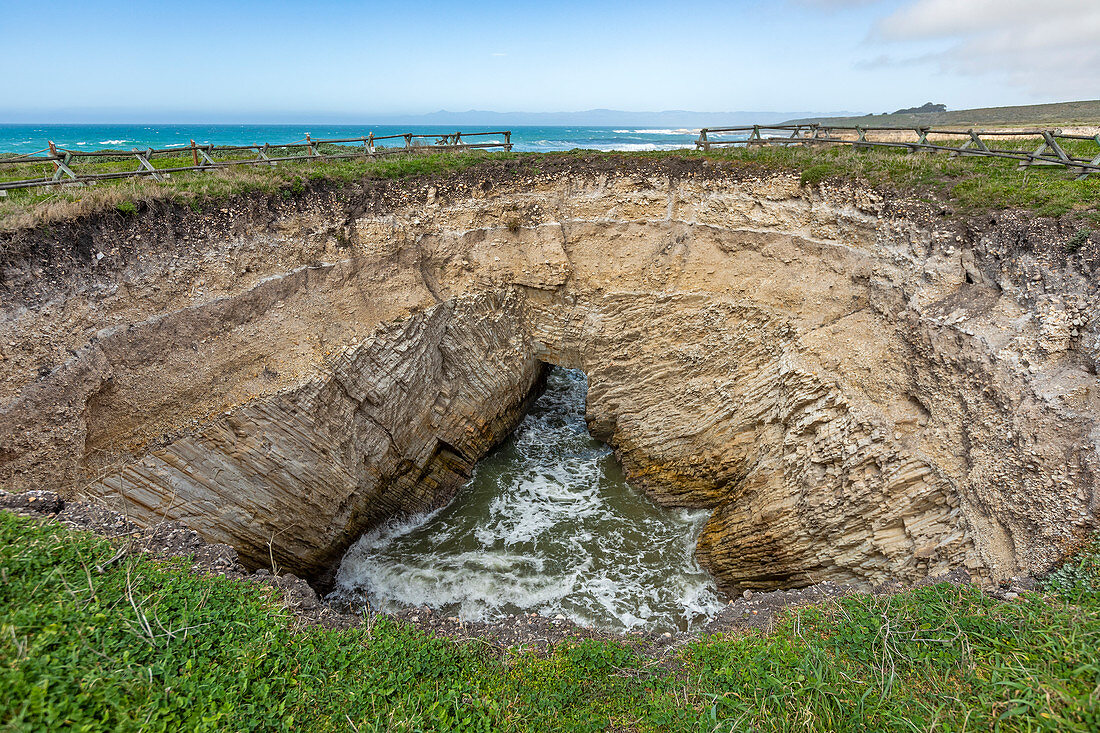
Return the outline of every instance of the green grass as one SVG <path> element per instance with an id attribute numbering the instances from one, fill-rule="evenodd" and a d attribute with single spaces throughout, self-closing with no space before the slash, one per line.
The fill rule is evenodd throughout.
<path id="1" fill-rule="evenodd" d="M 166 200 L 186 205 L 197 211 L 219 206 L 232 197 L 257 192 L 290 198 L 304 194 L 309 181 L 325 181 L 342 184 L 369 179 L 389 179 L 453 173 L 492 161 L 519 160 L 534 176 L 552 159 L 592 155 L 608 158 L 707 158 L 732 165 L 764 170 L 786 170 L 798 174 L 803 185 L 813 186 L 829 179 L 858 181 L 893 189 L 916 198 L 939 202 L 951 212 L 966 216 L 1001 209 L 1020 209 L 1040 216 L 1069 217 L 1089 227 L 1100 223 L 1100 175 L 1081 181 L 1062 168 L 1036 168 L 1017 170 L 1015 161 L 972 157 L 951 158 L 942 154 L 911 154 L 896 149 L 858 149 L 848 146 L 727 148 L 704 154 L 693 150 L 634 153 L 595 153 L 587 150 L 545 154 L 482 152 L 405 155 L 371 160 L 358 159 L 283 163 L 276 167 L 246 166 L 209 172 L 176 173 L 168 182 L 131 179 L 104 183 L 90 188 L 30 189 L 12 191 L 0 201 L 0 229 L 12 229 L 56 221 L 92 211 L 114 210 L 125 216 L 145 203 Z M 1068 145 L 1070 154 L 1095 155 L 1095 144 L 1084 142 Z M 108 159 L 101 165 L 132 167 L 132 161 Z M 1032 141 L 1014 142 L 1021 149 L 1035 146 Z"/>
<path id="2" fill-rule="evenodd" d="M 848 146 L 813 147 L 789 147 L 729 148 L 717 154 L 721 159 L 798 171 L 804 185 L 813 185 L 829 178 L 859 180 L 942 201 L 959 213 L 965 215 L 1010 208 L 1026 210 L 1040 216 L 1057 217 L 1067 215 L 1084 219 L 1100 220 L 1100 174 L 1080 181 L 1064 169 L 1042 168 L 1018 169 L 1016 161 L 995 158 L 957 157 L 931 153 L 909 154 L 901 150 L 881 149 L 859 149 Z M 1069 154 L 1096 155 L 1096 146 L 1085 142 L 1067 146 Z M 1034 149 L 1034 144 L 1017 142 L 1016 147 Z M 1004 143 L 1002 149 L 1010 149 L 1012 144 Z"/>
<path id="3" fill-rule="evenodd" d="M 629 644 L 587 641 L 560 645 L 547 655 L 498 650 L 486 644 L 434 638 L 385 619 L 342 633 L 298 628 L 267 588 L 188 573 L 185 563 L 156 563 L 128 558 L 110 565 L 116 549 L 104 540 L 0 512 L 0 730 L 387 730 L 550 731 L 650 730 L 685 731 L 788 730 L 1096 730 L 1100 725 L 1100 547 L 1095 544 L 1052 578 L 1049 595 L 1026 594 L 1025 600 L 1001 604 L 968 587 L 934 586 L 887 597 L 854 597 L 788 614 L 773 632 L 704 638 L 667 660 L 651 659 Z"/>
<path id="4" fill-rule="evenodd" d="M 180 172 L 163 181 L 133 178 L 104 181 L 88 187 L 61 187 L 54 190 L 38 188 L 8 190 L 6 197 L 0 198 L 0 229 L 14 229 L 71 218 L 82 214 L 113 210 L 128 213 L 128 207 L 156 201 L 165 201 L 186 205 L 197 211 L 219 206 L 232 197 L 258 192 L 291 198 L 303 194 L 309 181 L 345 183 L 367 179 L 389 179 L 456 172 L 491 160 L 510 158 L 512 154 L 476 151 L 465 153 L 417 153 L 370 159 L 346 159 L 280 163 L 276 166 L 256 165 L 238 166 L 210 171 Z M 95 160 L 81 168 L 81 172 L 103 172 L 136 169 L 135 161 L 105 156 L 102 161 Z M 0 160 L 0 180 L 27 177 L 27 166 L 4 166 Z M 156 159 L 157 168 L 191 164 L 190 156 L 177 159 Z"/>

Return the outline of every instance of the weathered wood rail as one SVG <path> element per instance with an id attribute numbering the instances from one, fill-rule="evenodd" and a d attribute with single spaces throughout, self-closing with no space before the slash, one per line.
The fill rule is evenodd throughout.
<path id="1" fill-rule="evenodd" d="M 1060 130 L 1039 129 L 1002 131 L 996 130 L 952 130 L 927 127 L 904 128 L 900 127 L 826 126 L 815 124 L 758 125 L 718 128 L 703 128 L 696 142 L 697 149 L 708 151 L 717 148 L 735 146 L 813 144 L 828 143 L 867 147 L 902 148 L 911 153 L 923 151 L 948 153 L 952 156 L 985 156 L 1018 160 L 1021 168 L 1037 165 L 1059 166 L 1076 172 L 1079 181 L 1100 171 L 1100 134 L 1092 136 L 1063 134 Z M 1091 159 L 1071 156 L 1059 142 L 1068 140 L 1094 142 L 1098 147 L 1097 155 Z M 1034 139 L 1039 145 L 1032 151 L 999 149 L 992 146 L 992 138 Z M 868 138 L 868 134 L 887 132 L 896 137 L 907 134 L 915 136 L 916 140 L 876 140 Z M 964 140 L 959 146 L 929 142 L 929 135 Z"/>
<path id="2" fill-rule="evenodd" d="M 313 139 L 307 133 L 304 139 L 282 144 L 232 145 L 197 145 L 193 139 L 188 146 L 153 149 L 82 151 L 58 148 L 51 141 L 46 155 L 31 155 L 0 159 L 0 169 L 12 165 L 44 165 L 53 171 L 39 177 L 0 181 L 0 191 L 54 185 L 84 185 L 102 181 L 145 176 L 161 181 L 166 174 L 189 171 L 205 171 L 241 165 L 274 165 L 286 161 L 326 160 L 488 149 L 512 150 L 511 131 L 499 131 L 464 133 L 459 131 L 452 134 L 410 133 L 376 136 L 372 133 L 359 138 Z M 78 172 L 79 165 L 91 166 L 103 163 L 105 159 L 113 161 L 137 160 L 137 169 L 92 173 Z M 194 165 L 156 167 L 155 161 L 189 155 Z M 379 146 L 380 141 L 400 140 L 402 144 L 394 147 Z M 483 140 L 488 136 L 503 137 L 504 141 Z M 423 144 L 427 138 L 435 142 Z M 255 157 L 246 157 L 251 152 Z"/>

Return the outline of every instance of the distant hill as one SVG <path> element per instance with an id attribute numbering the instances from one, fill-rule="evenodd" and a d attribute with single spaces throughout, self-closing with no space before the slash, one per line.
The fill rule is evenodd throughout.
<path id="1" fill-rule="evenodd" d="M 905 114 L 909 113 L 913 114 L 942 113 L 947 111 L 946 105 L 929 102 L 921 106 L 897 110 L 892 114 Z"/>
<path id="2" fill-rule="evenodd" d="M 1056 126 L 1075 125 L 1100 125 L 1100 100 L 1092 100 L 1038 105 L 1013 106 L 930 112 L 912 112 L 905 110 L 890 114 L 857 116 L 853 117 L 810 117 L 788 120 L 787 124 L 815 123 L 842 126 L 893 126 L 902 127 L 925 126 L 976 127 Z"/>

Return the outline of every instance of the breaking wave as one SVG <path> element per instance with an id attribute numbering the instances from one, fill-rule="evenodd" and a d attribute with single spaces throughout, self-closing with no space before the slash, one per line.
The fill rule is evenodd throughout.
<path id="1" fill-rule="evenodd" d="M 694 544 L 706 512 L 666 511 L 628 486 L 609 447 L 591 438 L 583 417 L 587 382 L 580 372 L 553 369 L 546 390 L 509 440 L 478 465 L 474 476 L 450 506 L 430 514 L 389 524 L 364 535 L 348 552 L 338 570 L 333 598 L 389 611 L 424 605 L 465 620 L 489 621 L 507 614 L 535 611 L 546 616 L 564 616 L 579 624 L 609 629 L 686 629 L 708 619 L 724 606 L 711 579 L 694 561 Z"/>

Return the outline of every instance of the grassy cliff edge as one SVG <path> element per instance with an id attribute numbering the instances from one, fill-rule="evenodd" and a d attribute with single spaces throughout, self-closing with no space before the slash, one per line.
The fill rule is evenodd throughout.
<path id="1" fill-rule="evenodd" d="M 913 198 L 943 205 L 963 215 L 1012 208 L 1047 217 L 1070 217 L 1085 226 L 1100 227 L 1100 174 L 1080 181 L 1064 169 L 1018 169 L 1012 160 L 910 153 L 894 149 L 857 149 L 837 146 L 789 147 L 731 148 L 704 153 L 692 150 L 620 153 L 577 151 L 561 153 L 440 153 L 372 160 L 336 160 L 282 164 L 278 167 L 244 166 L 208 172 L 179 173 L 163 183 L 147 179 L 127 179 L 85 188 L 61 186 L 52 190 L 32 189 L 13 190 L 0 200 L 0 232 L 18 230 L 105 211 L 131 214 L 154 202 L 170 202 L 200 210 L 219 207 L 225 200 L 239 195 L 258 194 L 291 198 L 304 192 L 308 185 L 320 182 L 346 186 L 367 180 L 449 175 L 505 161 L 537 170 L 540 165 L 565 158 L 601 160 L 671 158 L 701 161 L 763 173 L 775 170 L 797 174 L 804 185 L 814 185 L 831 178 L 862 182 L 872 186 L 890 188 Z"/>
<path id="2" fill-rule="evenodd" d="M 1100 717 L 1100 542 L 1089 546 L 1049 579 L 1043 589 L 996 600 L 972 586 L 934 585 L 892 594 L 854 596 L 789 611 L 772 631 L 700 638 L 665 657 L 650 657 L 628 640 L 565 642 L 545 654 L 431 636 L 383 617 L 366 617 L 360 627 L 342 631 L 299 627 L 269 587 L 191 573 L 187 561 L 155 561 L 118 553 L 118 544 L 47 521 L 0 513 L 0 706 L 0 726 L 7 730 L 420 730 L 668 730 L 1096 730 Z"/>

